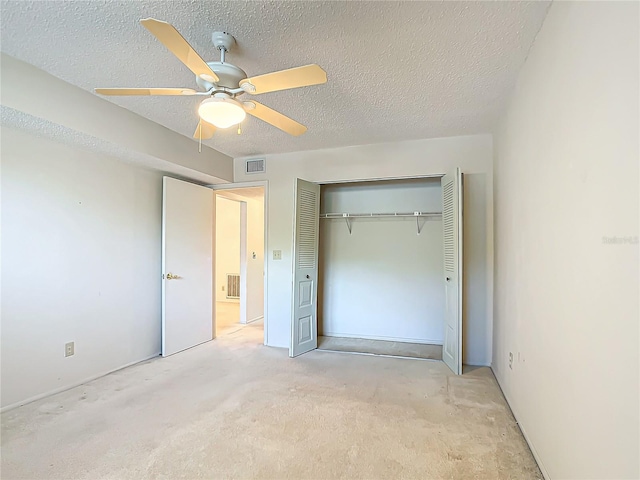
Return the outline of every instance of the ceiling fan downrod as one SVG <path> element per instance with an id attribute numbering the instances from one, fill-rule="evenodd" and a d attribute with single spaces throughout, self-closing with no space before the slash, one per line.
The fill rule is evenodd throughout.
<path id="1" fill-rule="evenodd" d="M 226 54 L 232 47 L 235 43 L 235 38 L 231 35 L 226 32 L 222 32 L 214 31 L 212 34 L 212 42 L 216 48 L 220 51 L 220 63 L 225 63 L 225 58 Z"/>

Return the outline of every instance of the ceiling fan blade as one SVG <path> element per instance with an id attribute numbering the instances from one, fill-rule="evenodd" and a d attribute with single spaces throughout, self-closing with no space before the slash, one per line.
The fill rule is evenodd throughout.
<path id="1" fill-rule="evenodd" d="M 303 125 L 280 113 L 272 109 L 252 100 L 244 103 L 247 113 L 268 123 L 280 129 L 285 132 L 294 136 L 298 136 L 306 132 L 307 128 Z M 255 107 L 251 108 L 252 103 Z"/>
<path id="2" fill-rule="evenodd" d="M 248 78 L 240 81 L 240 87 L 244 89 L 247 93 L 259 94 L 314 85 L 322 84 L 327 82 L 327 76 L 325 71 L 319 66 L 315 64 L 298 67 Z"/>
<path id="3" fill-rule="evenodd" d="M 216 127 L 202 120 L 201 119 L 194 133 L 193 138 L 198 139 L 207 139 L 212 138 L 216 130 Z"/>
<path id="4" fill-rule="evenodd" d="M 95 92 L 102 95 L 121 96 L 141 95 L 142 96 L 172 96 L 194 95 L 200 93 L 195 90 L 186 88 L 96 88 Z"/>
<path id="5" fill-rule="evenodd" d="M 183 63 L 196 75 L 209 82 L 217 82 L 220 80 L 207 64 L 176 29 L 169 23 L 151 18 L 140 20 L 140 23 L 146 28 Z"/>

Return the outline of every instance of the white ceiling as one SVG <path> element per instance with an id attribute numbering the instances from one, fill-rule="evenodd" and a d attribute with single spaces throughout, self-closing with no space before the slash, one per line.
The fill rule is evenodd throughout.
<path id="1" fill-rule="evenodd" d="M 194 76 L 137 21 L 150 16 L 173 24 L 206 61 L 218 59 L 210 40 L 211 30 L 226 30 L 235 36 L 239 45 L 226 59 L 253 75 L 316 62 L 327 71 L 329 82 L 325 85 L 261 95 L 254 98 L 308 126 L 308 133 L 294 138 L 252 117 L 246 121 L 240 136 L 232 129 L 220 131 L 206 144 L 233 157 L 395 141 L 490 132 L 548 10 L 549 2 L 228 2 L 195 0 L 185 1 L 1 1 L 1 50 L 89 91 L 95 87 L 195 87 Z M 196 108 L 202 97 L 160 97 L 110 98 L 113 102 L 189 137 L 197 124 Z M 33 95 L 47 95 L 45 86 Z"/>

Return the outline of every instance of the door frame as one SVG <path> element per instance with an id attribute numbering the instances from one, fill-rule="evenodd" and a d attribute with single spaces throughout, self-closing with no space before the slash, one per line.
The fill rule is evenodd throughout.
<path id="1" fill-rule="evenodd" d="M 207 187 L 215 191 L 228 190 L 256 187 L 263 187 L 264 193 L 264 218 L 263 222 L 264 232 L 264 263 L 263 267 L 264 273 L 264 297 L 263 308 L 264 336 L 263 341 L 264 345 L 268 344 L 268 252 L 269 252 L 268 241 L 269 236 L 268 233 L 269 224 L 268 219 L 268 181 L 253 181 L 251 182 L 244 182 L 207 185 Z M 215 277 L 215 260 L 214 262 L 214 273 L 213 277 L 214 287 L 214 292 L 216 292 Z M 215 221 L 214 223 L 214 259 L 215 257 Z M 244 232 L 246 237 L 246 226 L 245 224 Z M 215 207 L 215 192 L 214 194 L 214 209 Z M 243 229 L 241 220 L 241 231 Z"/>
<path id="2" fill-rule="evenodd" d="M 417 175 L 400 176 L 378 177 L 355 179 L 338 180 L 316 181 L 310 182 L 320 185 L 340 184 L 357 183 L 373 182 L 384 181 L 405 180 L 433 178 L 439 178 L 443 177 L 446 173 L 437 173 L 433 174 Z"/>
<path id="3" fill-rule="evenodd" d="M 398 176 L 351 179 L 335 179 L 323 181 L 323 180 L 307 181 L 321 186 L 326 185 L 358 183 L 385 181 L 404 180 L 436 178 L 443 178 L 447 173 L 431 173 L 433 174 Z M 463 316 L 462 321 L 464 326 L 464 310 L 462 307 L 464 300 L 462 292 L 459 301 L 461 303 L 460 308 L 461 315 Z M 460 349 L 463 350 L 464 339 L 463 336 L 464 328 L 460 328 Z M 446 328 L 446 318 L 443 318 L 443 324 Z M 464 189 L 462 183 L 460 186 L 461 191 Z M 462 271 L 464 267 L 461 263 L 460 270 Z M 293 242 L 295 242 L 295 228 L 294 231 L 294 235 Z M 462 255 L 463 244 L 460 245 Z M 440 361 L 444 364 L 444 360 Z M 460 360 L 462 363 L 462 356 Z"/>

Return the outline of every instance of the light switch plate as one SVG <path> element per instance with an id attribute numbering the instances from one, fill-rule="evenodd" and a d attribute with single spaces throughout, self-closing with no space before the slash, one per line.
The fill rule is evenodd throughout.
<path id="1" fill-rule="evenodd" d="M 273 259 L 276 260 L 281 260 L 282 258 L 282 251 L 280 250 L 274 250 L 273 253 Z"/>
<path id="2" fill-rule="evenodd" d="M 73 356 L 74 354 L 74 342 L 70 342 L 65 344 L 65 357 Z"/>

